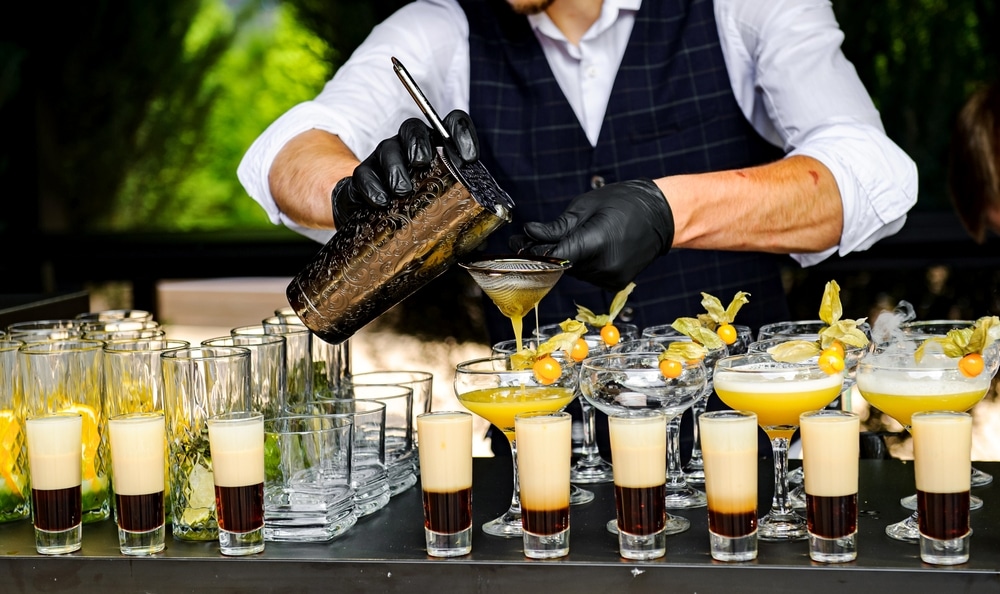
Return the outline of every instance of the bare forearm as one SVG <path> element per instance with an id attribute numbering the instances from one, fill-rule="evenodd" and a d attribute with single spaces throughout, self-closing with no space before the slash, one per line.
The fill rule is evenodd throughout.
<path id="1" fill-rule="evenodd" d="M 284 214 L 301 225 L 312 228 L 327 229 L 334 227 L 331 205 L 331 193 L 338 180 L 350 175 L 359 162 L 357 158 L 337 136 L 318 130 L 308 130 L 290 140 L 278 153 L 271 167 L 268 178 L 271 192 L 278 206 Z"/>
<path id="2" fill-rule="evenodd" d="M 839 189 L 830 171 L 820 162 L 810 157 L 794 156 L 760 167 L 693 175 L 684 175 L 661 178 L 655 181 L 670 203 L 675 222 L 674 246 L 679 248 L 796 253 L 819 252 L 839 244 L 843 223 L 843 212 Z"/>

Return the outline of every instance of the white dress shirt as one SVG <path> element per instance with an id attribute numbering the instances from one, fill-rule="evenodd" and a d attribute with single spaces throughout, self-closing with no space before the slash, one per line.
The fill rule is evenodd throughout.
<path id="1" fill-rule="evenodd" d="M 803 267 L 817 263 L 834 253 L 844 254 L 868 248 L 880 239 L 898 232 L 917 197 L 917 175 L 915 163 L 885 135 L 880 117 L 855 71 L 839 49 L 843 36 L 828 0 L 715 0 L 714 9 L 720 40 L 734 96 L 747 119 L 761 136 L 790 155 L 807 155 L 820 161 L 831 171 L 839 187 L 843 206 L 843 232 L 838 246 L 819 253 L 791 254 Z M 268 173 L 276 154 L 292 137 L 312 128 L 334 133 L 361 159 L 370 154 L 381 140 L 395 135 L 403 120 L 422 115 L 391 69 L 392 55 L 402 62 L 442 117 L 453 109 L 469 110 L 470 63 L 467 18 L 455 0 L 420 0 L 406 6 L 377 26 L 315 99 L 295 106 L 270 125 L 247 151 L 238 168 L 238 177 L 249 194 L 267 211 L 270 220 L 324 243 L 334 231 L 307 229 L 290 220 L 278 209 L 269 190 Z M 576 45 L 572 45 L 545 14 L 527 17 L 556 78 L 592 144 L 596 142 L 615 79 L 641 0 L 605 0 L 599 17 Z"/>

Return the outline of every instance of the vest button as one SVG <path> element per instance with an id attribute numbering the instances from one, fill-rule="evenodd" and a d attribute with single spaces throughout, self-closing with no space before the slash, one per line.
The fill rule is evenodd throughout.
<path id="1" fill-rule="evenodd" d="M 598 175 L 594 175 L 590 181 L 590 187 L 594 190 L 601 188 L 605 185 L 605 180 L 603 176 Z"/>

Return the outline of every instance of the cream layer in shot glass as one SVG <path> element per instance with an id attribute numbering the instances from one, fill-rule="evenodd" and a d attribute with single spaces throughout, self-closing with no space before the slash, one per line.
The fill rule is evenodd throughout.
<path id="1" fill-rule="evenodd" d="M 164 479 L 165 459 L 164 451 L 165 435 L 164 417 L 162 413 L 133 413 L 111 417 L 108 425 L 111 448 L 116 517 L 121 553 L 128 555 L 144 555 L 162 551 L 165 547 Z"/>
<path id="2" fill-rule="evenodd" d="M 263 519 L 264 515 L 264 443 L 263 416 L 258 413 L 236 412 L 213 417 L 208 420 L 208 428 L 212 459 L 217 513 L 219 525 L 219 540 L 221 552 L 226 555 L 245 555 L 257 553 L 264 549 Z"/>
<path id="3" fill-rule="evenodd" d="M 713 558 L 720 561 L 750 561 L 757 557 L 757 414 L 744 411 L 716 411 L 703 414 L 699 419 L 705 475 L 705 488 L 708 501 L 710 552 Z"/>
<path id="4" fill-rule="evenodd" d="M 804 413 L 799 417 L 803 451 L 804 484 L 811 559 L 818 562 L 845 562 L 854 560 L 858 554 L 856 544 L 858 516 L 858 470 L 860 450 L 860 419 L 856 413 L 836 410 L 821 410 Z"/>
<path id="5" fill-rule="evenodd" d="M 649 410 L 640 410 L 609 416 L 609 433 L 614 469 L 615 500 L 620 554 L 623 558 L 642 560 L 663 557 L 666 552 L 666 541 L 665 470 L 667 445 L 666 436 L 667 420 L 663 414 Z"/>
<path id="6" fill-rule="evenodd" d="M 461 411 L 426 412 L 417 416 L 417 426 L 422 438 L 423 446 L 418 450 L 421 470 L 420 481 L 422 493 L 426 545 L 428 554 L 437 557 L 461 556 L 471 552 L 472 514 L 472 414 Z"/>
<path id="7" fill-rule="evenodd" d="M 569 550 L 570 521 L 569 517 L 572 428 L 571 415 L 563 412 L 528 412 L 515 415 L 515 427 L 518 451 L 518 472 L 522 513 L 524 553 L 527 558 L 546 559 L 566 556 Z"/>
<path id="8" fill-rule="evenodd" d="M 920 412 L 912 415 L 912 429 L 920 538 L 920 555 L 923 562 L 940 565 L 953 565 L 967 562 L 969 558 L 971 534 L 970 523 L 971 449 L 972 419 L 970 414 L 955 412 Z"/>

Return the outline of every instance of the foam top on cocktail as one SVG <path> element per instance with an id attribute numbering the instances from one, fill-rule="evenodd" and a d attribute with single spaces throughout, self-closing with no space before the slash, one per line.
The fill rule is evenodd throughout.
<path id="1" fill-rule="evenodd" d="M 753 364 L 733 369 L 717 368 L 714 377 L 714 386 L 722 401 L 734 410 L 745 410 L 755 412 L 758 417 L 758 423 L 771 437 L 790 436 L 798 425 L 799 414 L 823 408 L 837 397 L 842 387 L 843 376 L 838 374 L 828 375 L 815 369 L 812 373 L 792 367 L 775 369 L 771 364 Z"/>
<path id="2" fill-rule="evenodd" d="M 930 377 L 925 373 L 897 369 L 883 370 L 873 369 L 859 372 L 858 383 L 859 391 L 869 403 L 892 417 L 905 426 L 910 427 L 912 415 L 917 412 L 947 410 L 962 412 L 971 408 L 983 398 L 988 390 L 990 377 L 976 378 L 987 381 L 972 381 L 967 378 L 959 378 L 956 371 L 953 377 Z"/>
<path id="3" fill-rule="evenodd" d="M 514 440 L 514 416 L 523 412 L 543 411 L 547 412 L 561 410 L 576 396 L 575 391 L 570 387 L 517 386 L 480 389 L 458 395 L 458 399 L 467 409 L 485 419 L 502 430 L 509 439 Z"/>

